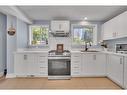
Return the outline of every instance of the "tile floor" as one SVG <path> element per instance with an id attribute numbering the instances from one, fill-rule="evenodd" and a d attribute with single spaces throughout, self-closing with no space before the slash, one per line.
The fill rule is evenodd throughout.
<path id="1" fill-rule="evenodd" d="M 110 90 L 114 89 L 118 90 L 118 89 L 120 90 L 121 88 L 113 82 L 107 78 L 71 78 L 71 80 L 49 80 L 46 78 L 21 78 L 5 79 L 4 77 L 0 79 L 0 89 L 112 89 Z"/>

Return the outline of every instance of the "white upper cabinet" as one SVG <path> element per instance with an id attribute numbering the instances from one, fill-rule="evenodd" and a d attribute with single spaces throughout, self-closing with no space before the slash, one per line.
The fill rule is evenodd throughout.
<path id="1" fill-rule="evenodd" d="M 54 32 L 63 32 L 64 30 L 64 33 L 68 33 L 70 28 L 70 22 L 68 21 L 62 21 L 59 20 L 55 21 L 51 21 L 51 31 Z"/>
<path id="2" fill-rule="evenodd" d="M 127 17 L 126 19 L 127 15 L 127 11 L 119 15 L 108 21 L 102 25 L 103 29 L 102 27 L 103 34 L 102 37 L 103 35 L 103 40 L 115 39 L 116 38 L 127 37 L 126 27 L 127 23 Z"/>

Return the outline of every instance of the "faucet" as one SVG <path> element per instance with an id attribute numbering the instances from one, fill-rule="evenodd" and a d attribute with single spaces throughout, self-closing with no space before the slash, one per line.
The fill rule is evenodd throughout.
<path id="1" fill-rule="evenodd" d="M 91 46 L 91 43 L 90 42 L 85 42 L 85 51 L 89 50 L 88 49 L 88 47 L 87 43 L 89 43 L 89 46 Z"/>

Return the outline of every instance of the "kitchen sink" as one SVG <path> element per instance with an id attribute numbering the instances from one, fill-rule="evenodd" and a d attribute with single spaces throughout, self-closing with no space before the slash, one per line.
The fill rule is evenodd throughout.
<path id="1" fill-rule="evenodd" d="M 85 51 L 86 50 L 81 50 L 81 52 L 100 52 L 95 50 L 91 50 Z"/>

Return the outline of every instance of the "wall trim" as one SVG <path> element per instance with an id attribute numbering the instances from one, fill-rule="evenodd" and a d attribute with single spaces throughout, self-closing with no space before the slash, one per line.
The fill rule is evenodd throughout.
<path id="1" fill-rule="evenodd" d="M 4 72 L 0 72 L 0 76 L 1 78 L 4 74 Z"/>
<path id="2" fill-rule="evenodd" d="M 9 74 L 8 75 L 7 73 L 6 78 L 15 78 L 17 76 L 13 73 Z"/>

